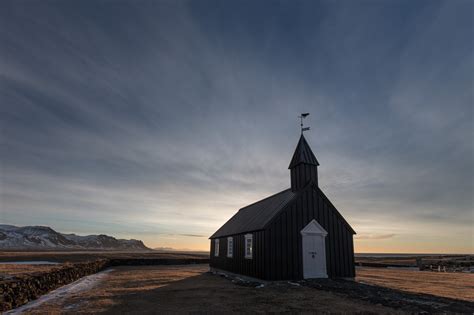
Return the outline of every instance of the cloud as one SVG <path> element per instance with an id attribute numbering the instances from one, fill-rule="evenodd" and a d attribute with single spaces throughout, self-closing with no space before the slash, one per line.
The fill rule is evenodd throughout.
<path id="1" fill-rule="evenodd" d="M 240 3 L 186 2 L 123 2 L 112 7 L 99 3 L 60 2 L 27 4 L 4 0 L 0 5 L 0 108 L 1 221 L 22 225 L 41 223 L 65 231 L 143 235 L 158 245 L 164 234 L 174 238 L 209 235 L 241 207 L 289 186 L 288 164 L 298 137 L 297 113 L 311 111 L 309 140 L 320 163 L 320 186 L 356 230 L 371 235 L 405 232 L 406 220 L 418 224 L 409 228 L 424 234 L 434 226 L 442 225 L 453 231 L 473 223 L 474 145 L 465 136 L 473 133 L 472 86 L 473 79 L 472 2 L 433 1 L 429 3 L 406 2 L 393 6 L 383 2 L 368 4 L 301 2 L 297 4 L 260 2 L 243 7 Z M 196 238 L 204 248 L 207 241 Z"/>
<path id="2" fill-rule="evenodd" d="M 193 237 L 204 238 L 208 238 L 209 236 L 204 235 L 192 234 L 178 234 L 176 235 L 187 237 Z"/>
<path id="3" fill-rule="evenodd" d="M 393 238 L 397 235 L 395 234 L 359 234 L 361 235 L 356 235 L 355 238 L 361 240 L 384 240 Z"/>

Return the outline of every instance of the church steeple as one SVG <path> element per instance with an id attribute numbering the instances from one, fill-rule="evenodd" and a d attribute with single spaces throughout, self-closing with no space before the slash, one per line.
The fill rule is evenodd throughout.
<path id="1" fill-rule="evenodd" d="M 318 185 L 318 181 L 317 166 L 319 166 L 319 162 L 317 160 L 305 138 L 302 133 L 296 148 L 289 166 L 291 179 L 291 187 L 292 191 L 297 191 L 301 189 L 311 182 Z"/>

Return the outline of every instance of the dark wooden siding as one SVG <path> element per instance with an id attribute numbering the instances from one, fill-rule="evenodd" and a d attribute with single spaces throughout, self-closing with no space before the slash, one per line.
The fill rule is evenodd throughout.
<path id="1" fill-rule="evenodd" d="M 302 237 L 300 232 L 311 220 L 315 219 L 328 233 L 326 240 L 326 256 L 328 277 L 332 278 L 341 277 L 355 277 L 353 246 L 353 235 L 337 211 L 327 198 L 314 189 L 307 189 L 300 194 L 297 200 L 274 218 L 265 231 L 265 243 L 267 250 L 267 263 L 265 272 L 260 278 L 272 280 L 303 279 L 302 260 Z"/>
<path id="2" fill-rule="evenodd" d="M 296 200 L 274 217 L 263 231 L 253 232 L 253 248 L 254 252 L 253 259 L 246 259 L 244 249 L 244 237 L 246 233 L 234 235 L 234 254 L 232 258 L 227 258 L 227 237 L 220 238 L 220 250 L 218 258 L 214 256 L 214 240 L 211 238 L 211 267 L 217 268 L 244 275 L 267 280 L 303 279 L 302 254 L 302 238 L 300 231 L 314 218 L 328 233 L 326 240 L 327 273 L 329 278 L 346 277 L 355 277 L 353 238 L 353 232 L 342 217 L 327 198 L 320 190 L 309 187 L 300 193 Z"/>
<path id="3" fill-rule="evenodd" d="M 318 162 L 305 138 L 302 134 L 289 165 L 291 180 L 291 188 L 257 202 L 241 209 L 211 237 L 211 267 L 222 269 L 249 276 L 270 280 L 299 279 L 303 278 L 302 259 L 302 238 L 300 231 L 314 218 L 328 233 L 326 240 L 326 249 L 327 271 L 329 277 L 355 277 L 353 238 L 355 232 L 318 187 Z M 253 230 L 254 250 L 253 259 L 244 259 L 244 236 L 248 230 Z M 226 258 L 227 246 L 227 236 L 233 234 L 234 239 L 234 257 Z M 220 251 L 218 257 L 214 256 L 214 240 L 217 236 L 220 240 Z"/>
<path id="4" fill-rule="evenodd" d="M 317 165 L 305 164 L 301 163 L 303 164 L 299 164 L 290 170 L 291 188 L 293 191 L 297 191 L 301 189 L 307 185 L 311 181 L 316 185 L 318 184 Z"/>
<path id="5" fill-rule="evenodd" d="M 236 235 L 232 235 L 234 244 L 233 257 L 228 259 L 227 254 L 227 237 L 219 238 L 219 255 L 217 258 L 214 254 L 214 245 L 215 247 L 214 239 L 211 239 L 211 245 L 210 266 L 216 268 L 256 278 L 264 278 L 265 270 L 265 235 L 264 231 L 257 231 Z M 249 259 L 245 258 L 245 234 L 253 234 L 253 258 Z"/>

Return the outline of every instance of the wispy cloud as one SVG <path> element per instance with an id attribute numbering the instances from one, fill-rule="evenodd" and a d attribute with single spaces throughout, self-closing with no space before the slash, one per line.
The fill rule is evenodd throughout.
<path id="1" fill-rule="evenodd" d="M 210 237 L 205 235 L 191 234 L 175 234 L 177 235 L 187 237 L 196 237 L 201 238 L 206 237 L 204 238 Z M 171 235 L 173 235 L 172 233 Z"/>
<path id="2" fill-rule="evenodd" d="M 147 243 L 163 246 L 207 248 L 208 236 L 242 206 L 289 186 L 287 166 L 298 137 L 297 113 L 309 110 L 312 132 L 307 136 L 321 164 L 320 185 L 339 209 L 361 235 L 397 235 L 377 241 L 386 246 L 425 234 L 442 245 L 445 240 L 472 248 L 468 226 L 474 224 L 474 149 L 468 135 L 473 133 L 472 87 L 474 67 L 473 44 L 471 38 L 473 3 L 466 1 L 401 2 L 395 5 L 384 2 L 370 3 L 297 1 L 276 3 L 264 1 L 243 6 L 240 1 L 221 4 L 211 1 L 147 1 L 118 3 L 61 1 L 26 3 L 7 0 L 0 3 L 0 176 L 0 222 L 51 225 L 58 230 L 89 233 L 100 232 L 144 238 Z M 432 226 L 444 226 L 442 235 L 437 235 Z"/>
<path id="3" fill-rule="evenodd" d="M 362 239 L 377 240 L 381 240 L 390 239 L 396 236 L 396 234 L 362 234 L 354 236 L 357 239 Z"/>

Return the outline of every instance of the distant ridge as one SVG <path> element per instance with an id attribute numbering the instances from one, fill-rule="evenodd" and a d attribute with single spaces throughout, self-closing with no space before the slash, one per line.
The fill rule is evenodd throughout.
<path id="1" fill-rule="evenodd" d="M 203 253 L 208 255 L 209 254 L 208 251 L 204 250 L 199 250 L 185 249 L 187 248 L 180 249 L 169 247 L 156 247 L 158 248 L 153 248 L 154 251 L 163 252 L 171 252 L 180 253 L 203 254 Z"/>
<path id="2" fill-rule="evenodd" d="M 104 234 L 96 235 L 81 236 L 74 234 L 65 234 L 57 232 L 50 227 L 42 226 L 29 226 L 19 227 L 11 225 L 0 225 L 0 249 L 7 250 L 152 250 L 145 246 L 141 240 L 132 240 L 118 239 Z"/>

